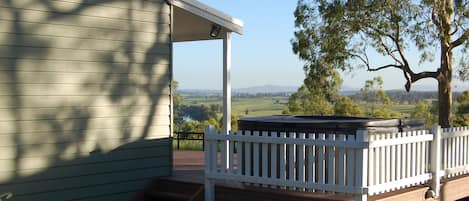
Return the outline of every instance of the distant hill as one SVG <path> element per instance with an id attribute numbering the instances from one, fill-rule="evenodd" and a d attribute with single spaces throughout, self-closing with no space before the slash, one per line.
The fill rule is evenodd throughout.
<path id="1" fill-rule="evenodd" d="M 232 90 L 233 95 L 240 94 L 248 94 L 252 95 L 261 94 L 276 94 L 283 93 L 288 94 L 296 92 L 296 91 L 298 87 L 290 86 L 265 85 L 263 86 L 256 86 L 245 88 L 236 88 Z M 222 95 L 222 90 L 218 90 L 198 89 L 180 89 L 179 92 L 180 93 L 184 95 L 195 96 L 213 96 Z"/>
<path id="2" fill-rule="evenodd" d="M 253 95 L 272 94 L 276 95 L 280 94 L 289 96 L 291 94 L 297 91 L 298 87 L 294 86 L 267 85 L 261 86 L 256 86 L 244 88 L 236 88 L 231 91 L 234 96 L 239 95 Z M 186 96 L 222 96 L 222 90 L 204 89 L 179 89 L 179 93 Z M 412 85 L 411 92 L 437 92 L 437 88 L 435 86 L 423 85 Z M 345 85 L 340 89 L 340 94 L 343 95 L 352 96 L 360 92 L 360 89 Z M 453 86 L 453 92 L 461 92 L 469 89 L 469 85 L 467 86 Z M 389 93 L 400 94 L 407 94 L 403 88 L 401 89 L 397 89 L 385 90 Z M 416 93 L 418 96 L 425 93 Z"/>
<path id="3" fill-rule="evenodd" d="M 246 88 L 242 88 L 234 89 L 233 92 L 234 93 L 257 94 L 266 94 L 285 93 L 293 93 L 297 91 L 298 87 L 292 86 L 287 86 L 269 85 L 265 85 L 263 86 L 255 86 Z"/>

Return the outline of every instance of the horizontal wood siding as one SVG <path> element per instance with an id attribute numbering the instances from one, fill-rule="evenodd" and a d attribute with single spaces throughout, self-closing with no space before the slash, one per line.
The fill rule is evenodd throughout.
<path id="1" fill-rule="evenodd" d="M 0 2 L 0 194 L 10 192 L 15 200 L 129 200 L 135 191 L 141 189 L 146 181 L 154 177 L 170 175 L 172 168 L 170 130 L 171 126 L 170 105 L 171 58 L 170 7 L 162 0 L 106 0 L 102 1 L 58 0 L 42 1 L 30 0 Z"/>

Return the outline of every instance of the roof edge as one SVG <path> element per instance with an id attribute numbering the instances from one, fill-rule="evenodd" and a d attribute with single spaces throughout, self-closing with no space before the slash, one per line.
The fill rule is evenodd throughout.
<path id="1" fill-rule="evenodd" d="M 193 14 L 206 19 L 227 29 L 231 31 L 239 34 L 243 34 L 243 27 L 244 25 L 242 21 L 226 14 L 209 6 L 197 1 L 193 0 L 166 0 L 166 2 L 172 5 L 185 10 Z"/>

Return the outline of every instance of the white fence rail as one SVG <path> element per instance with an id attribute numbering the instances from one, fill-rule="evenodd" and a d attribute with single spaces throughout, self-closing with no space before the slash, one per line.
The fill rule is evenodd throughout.
<path id="1" fill-rule="evenodd" d="M 366 200 L 368 195 L 374 195 L 426 183 L 432 180 L 432 187 L 437 197 L 439 192 L 440 176 L 448 178 L 469 172 L 469 128 L 455 128 L 442 130 L 438 127 L 434 127 L 431 132 L 425 131 L 414 131 L 386 134 L 369 134 L 365 131 L 359 131 L 354 135 L 349 135 L 329 133 L 273 132 L 246 131 L 224 134 L 216 132 L 212 127 L 207 127 L 205 132 L 206 182 L 206 200 L 214 200 L 214 180 L 230 180 L 258 185 L 265 187 L 315 192 L 335 192 L 355 195 L 356 200 Z"/>
<path id="2" fill-rule="evenodd" d="M 369 195 L 374 195 L 424 183 L 431 179 L 431 174 L 429 171 L 429 163 L 430 153 L 429 151 L 430 143 L 433 139 L 433 134 L 427 134 L 427 131 L 411 131 L 407 132 L 386 134 L 374 134 L 370 135 L 368 170 L 369 180 L 368 179 Z"/>
<path id="3" fill-rule="evenodd" d="M 442 175 L 446 178 L 450 178 L 464 174 L 469 173 L 469 127 L 460 127 L 456 128 L 447 128 L 443 129 L 442 136 L 442 169 L 444 172 Z"/>

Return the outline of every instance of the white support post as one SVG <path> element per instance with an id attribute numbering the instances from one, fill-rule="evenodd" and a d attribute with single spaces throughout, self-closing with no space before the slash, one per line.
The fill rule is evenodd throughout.
<path id="1" fill-rule="evenodd" d="M 368 148 L 362 148 L 356 150 L 356 180 L 355 184 L 356 186 L 361 188 L 364 190 L 369 186 L 367 185 L 368 177 L 367 179 L 368 173 Z M 356 133 L 356 141 L 359 142 L 368 142 L 368 132 L 365 130 L 358 130 Z M 360 194 L 355 195 L 355 201 L 367 201 L 368 195 L 366 191 L 365 191 Z"/>
<path id="2" fill-rule="evenodd" d="M 231 128 L 231 32 L 227 32 L 223 40 L 223 134 L 229 135 Z M 227 162 L 225 167 L 221 167 L 227 169 L 230 167 L 231 159 L 229 158 L 229 154 L 227 154 L 226 157 Z M 227 142 L 225 142 L 226 150 L 230 150 L 229 147 L 230 144 Z"/>
<path id="3" fill-rule="evenodd" d="M 442 135 L 440 126 L 433 126 L 432 128 L 432 132 L 434 137 L 431 146 L 431 163 L 432 181 L 431 188 L 433 192 L 433 197 L 435 198 L 439 197 L 440 191 L 440 180 L 441 174 L 440 176 L 441 162 L 441 135 Z"/>

